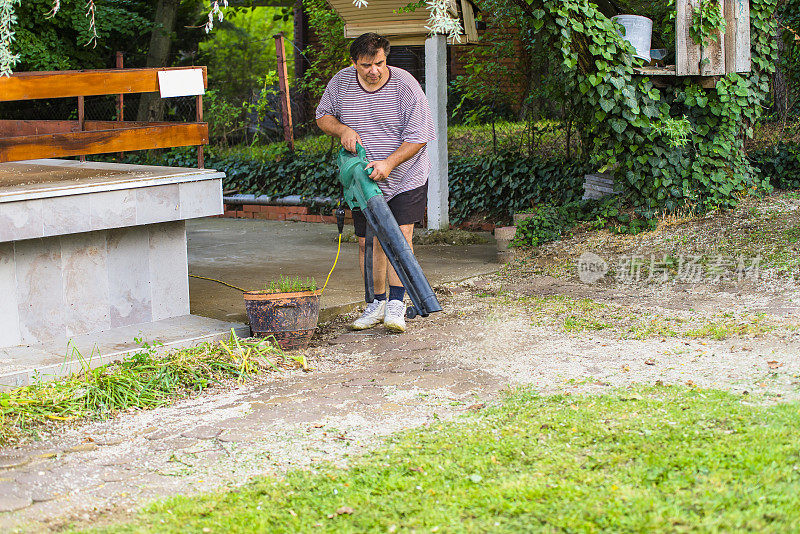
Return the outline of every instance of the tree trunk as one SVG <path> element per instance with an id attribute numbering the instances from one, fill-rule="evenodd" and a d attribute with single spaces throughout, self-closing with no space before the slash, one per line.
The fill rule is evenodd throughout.
<path id="1" fill-rule="evenodd" d="M 785 52 L 785 44 L 783 38 L 783 30 L 779 25 L 776 32 L 777 48 L 777 56 L 775 61 L 776 67 L 774 74 L 772 76 L 772 83 L 774 111 L 778 119 L 782 121 L 786 119 L 788 103 L 788 91 L 786 75 L 781 68 L 780 61 Z"/>
<path id="2" fill-rule="evenodd" d="M 303 9 L 303 5 L 302 0 L 296 0 L 293 9 L 293 19 L 294 61 L 295 69 L 294 74 L 295 82 L 295 86 L 298 87 L 308 68 L 308 61 L 305 55 L 307 42 L 306 41 L 309 33 L 306 13 Z M 295 125 L 301 127 L 304 131 L 306 128 L 306 123 L 309 119 L 309 115 L 313 115 L 308 108 L 308 95 L 306 91 L 297 91 L 295 98 L 298 113 Z"/>
<path id="3" fill-rule="evenodd" d="M 181 0 L 158 0 L 155 13 L 154 25 L 151 36 L 148 54 L 146 60 L 146 67 L 166 67 L 171 45 L 171 35 L 173 31 L 178 8 Z M 158 93 L 145 93 L 141 95 L 136 121 L 159 121 L 163 119 L 164 109 L 163 102 Z"/>

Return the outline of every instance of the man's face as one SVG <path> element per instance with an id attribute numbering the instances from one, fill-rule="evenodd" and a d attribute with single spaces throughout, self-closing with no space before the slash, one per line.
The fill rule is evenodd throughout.
<path id="1" fill-rule="evenodd" d="M 360 80 L 368 87 L 378 87 L 382 85 L 388 77 L 389 73 L 385 53 L 383 49 L 378 49 L 377 53 L 372 57 L 361 56 L 357 61 L 353 61 L 353 64 L 357 70 Z"/>

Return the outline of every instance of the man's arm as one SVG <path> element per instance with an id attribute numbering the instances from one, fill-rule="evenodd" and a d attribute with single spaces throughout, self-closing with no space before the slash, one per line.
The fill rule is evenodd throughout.
<path id="1" fill-rule="evenodd" d="M 375 181 L 385 180 L 389 175 L 392 170 L 402 163 L 408 160 L 414 156 L 424 147 L 426 143 L 419 143 L 403 142 L 397 149 L 384 160 L 372 161 L 367 165 L 366 169 L 373 168 L 372 173 L 368 176 Z"/>
<path id="2" fill-rule="evenodd" d="M 351 128 L 343 124 L 335 117 L 331 115 L 324 115 L 315 121 L 323 132 L 329 135 L 334 136 L 339 138 L 343 147 L 348 151 L 354 153 L 356 152 L 356 143 L 363 145 L 359 135 Z"/>

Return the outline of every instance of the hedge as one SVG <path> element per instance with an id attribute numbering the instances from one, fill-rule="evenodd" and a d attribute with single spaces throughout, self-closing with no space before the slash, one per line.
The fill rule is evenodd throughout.
<path id="1" fill-rule="evenodd" d="M 583 176 L 593 170 L 586 161 L 567 159 L 563 157 L 521 157 L 514 152 L 477 157 L 451 157 L 449 161 L 450 219 L 456 224 L 477 215 L 493 221 L 506 222 L 514 212 L 524 211 L 536 205 L 565 205 L 579 200 L 583 194 Z M 205 159 L 206 167 L 220 170 L 226 173 L 223 183 L 224 190 L 273 196 L 301 195 L 309 198 L 317 196 L 337 198 L 342 194 L 338 183 L 336 165 L 329 156 L 299 152 L 284 154 L 275 160 L 248 159 L 240 153 L 232 155 L 218 155 L 210 149 Z M 778 189 L 800 189 L 800 146 L 782 144 L 763 150 L 751 152 L 748 156 L 751 164 Z M 174 149 L 162 153 L 128 154 L 123 162 L 186 167 L 196 166 L 196 152 L 192 149 Z"/>
<path id="2" fill-rule="evenodd" d="M 507 221 L 515 211 L 522 211 L 540 203 L 565 203 L 582 197 L 583 175 L 589 170 L 585 163 L 559 158 L 532 157 L 522 159 L 514 152 L 477 158 L 455 157 L 449 159 L 450 201 L 450 216 L 453 223 L 459 223 L 473 215 L 479 214 L 488 220 Z M 227 191 L 277 196 L 300 195 L 311 198 L 317 196 L 337 198 L 341 195 L 341 188 L 336 177 L 338 170 L 333 160 L 321 155 L 313 155 L 301 153 L 287 154 L 274 161 L 262 161 L 243 158 L 241 154 L 217 156 L 210 150 L 205 159 L 206 167 L 226 172 L 222 187 Z M 189 167 L 196 166 L 196 152 L 191 149 L 174 149 L 161 154 L 127 155 L 123 161 L 129 163 Z"/>
<path id="3" fill-rule="evenodd" d="M 748 156 L 752 165 L 763 175 L 768 177 L 772 186 L 782 190 L 800 189 L 800 145 L 792 145 L 781 143 L 775 146 L 756 151 L 751 151 Z"/>

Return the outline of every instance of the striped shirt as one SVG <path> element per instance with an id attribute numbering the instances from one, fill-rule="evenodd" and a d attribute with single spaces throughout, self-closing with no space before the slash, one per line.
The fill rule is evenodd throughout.
<path id="1" fill-rule="evenodd" d="M 402 142 L 425 143 L 435 140 L 435 131 L 428 102 L 419 84 L 410 73 L 400 68 L 389 66 L 389 79 L 381 88 L 373 92 L 366 91 L 360 84 L 355 67 L 351 66 L 339 71 L 329 82 L 316 110 L 316 119 L 329 114 L 352 129 L 360 136 L 369 161 L 384 160 L 401 146 Z M 387 179 L 376 182 L 388 200 L 400 193 L 412 190 L 425 184 L 430 170 L 430 161 L 427 150 L 427 146 L 423 146 L 415 156 L 397 166 L 389 175 Z"/>

